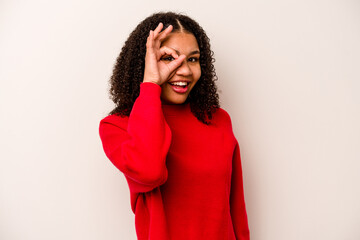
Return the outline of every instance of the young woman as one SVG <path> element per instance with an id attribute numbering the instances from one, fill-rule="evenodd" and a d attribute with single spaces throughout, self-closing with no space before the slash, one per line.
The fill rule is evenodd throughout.
<path id="1" fill-rule="evenodd" d="M 130 35 L 118 58 L 113 71 L 110 93 L 116 106 L 112 112 L 100 122 L 100 135 L 105 153 L 110 160 L 126 177 L 131 192 L 131 206 L 135 216 L 135 223 L 138 239 L 171 240 L 187 240 L 191 239 L 202 240 L 249 239 L 249 231 L 244 199 L 242 173 L 239 145 L 233 133 L 230 118 L 226 111 L 220 108 L 215 82 L 216 76 L 208 37 L 198 23 L 184 15 L 169 12 L 155 14 L 142 21 Z"/>

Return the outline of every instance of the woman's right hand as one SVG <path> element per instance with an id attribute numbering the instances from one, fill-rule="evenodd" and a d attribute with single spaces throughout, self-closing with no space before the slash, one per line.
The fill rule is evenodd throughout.
<path id="1" fill-rule="evenodd" d="M 161 47 L 162 41 L 169 35 L 173 28 L 171 25 L 164 30 L 165 31 L 160 32 L 163 27 L 163 23 L 160 23 L 155 30 L 151 30 L 147 39 L 146 48 L 144 77 L 143 82 L 152 82 L 161 85 L 168 80 L 173 76 L 173 72 L 179 67 L 185 58 L 185 55 L 178 55 L 174 49 L 165 46 Z M 162 56 L 169 56 L 175 59 L 172 61 L 162 61 Z"/>

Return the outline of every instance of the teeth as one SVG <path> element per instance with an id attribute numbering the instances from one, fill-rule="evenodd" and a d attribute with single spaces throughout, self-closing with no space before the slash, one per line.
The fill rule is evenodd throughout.
<path id="1" fill-rule="evenodd" d="M 187 82 L 174 82 L 170 84 L 180 86 L 186 86 L 187 84 Z"/>

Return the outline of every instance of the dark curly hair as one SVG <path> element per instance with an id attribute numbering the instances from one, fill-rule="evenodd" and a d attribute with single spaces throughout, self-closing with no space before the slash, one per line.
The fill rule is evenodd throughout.
<path id="1" fill-rule="evenodd" d="M 219 98 L 215 82 L 217 78 L 215 71 L 213 53 L 210 48 L 210 41 L 205 32 L 197 22 L 185 15 L 172 12 L 160 12 L 152 15 L 141 22 L 130 35 L 124 45 L 115 63 L 110 81 L 110 97 L 117 106 L 108 114 L 114 114 L 124 116 L 129 116 L 134 103 L 140 92 L 140 85 L 143 80 L 145 64 L 146 44 L 147 38 L 150 30 L 154 30 L 161 21 L 165 28 L 169 25 L 173 26 L 173 32 L 188 32 L 194 35 L 198 43 L 200 51 L 200 57 L 201 77 L 191 91 L 189 96 L 186 101 L 190 103 L 192 113 L 201 121 L 206 124 L 209 124 L 213 114 L 219 106 Z"/>

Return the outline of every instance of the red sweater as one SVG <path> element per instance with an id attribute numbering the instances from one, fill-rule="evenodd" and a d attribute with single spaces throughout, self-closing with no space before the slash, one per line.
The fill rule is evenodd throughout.
<path id="1" fill-rule="evenodd" d="M 106 155 L 117 168 L 125 175 L 130 189 L 132 210 L 135 214 L 135 223 L 138 239 L 143 240 L 203 240 L 225 240 L 230 239 L 249 240 L 249 231 L 244 199 L 242 173 L 239 145 L 233 134 L 230 116 L 221 108 L 216 111 L 209 126 L 201 122 L 191 113 L 189 104 L 177 105 L 162 105 L 160 98 L 161 87 L 153 83 L 141 83 L 140 88 L 140 94 L 135 102 L 129 118 L 112 115 L 105 117 L 100 124 L 100 135 Z"/>

